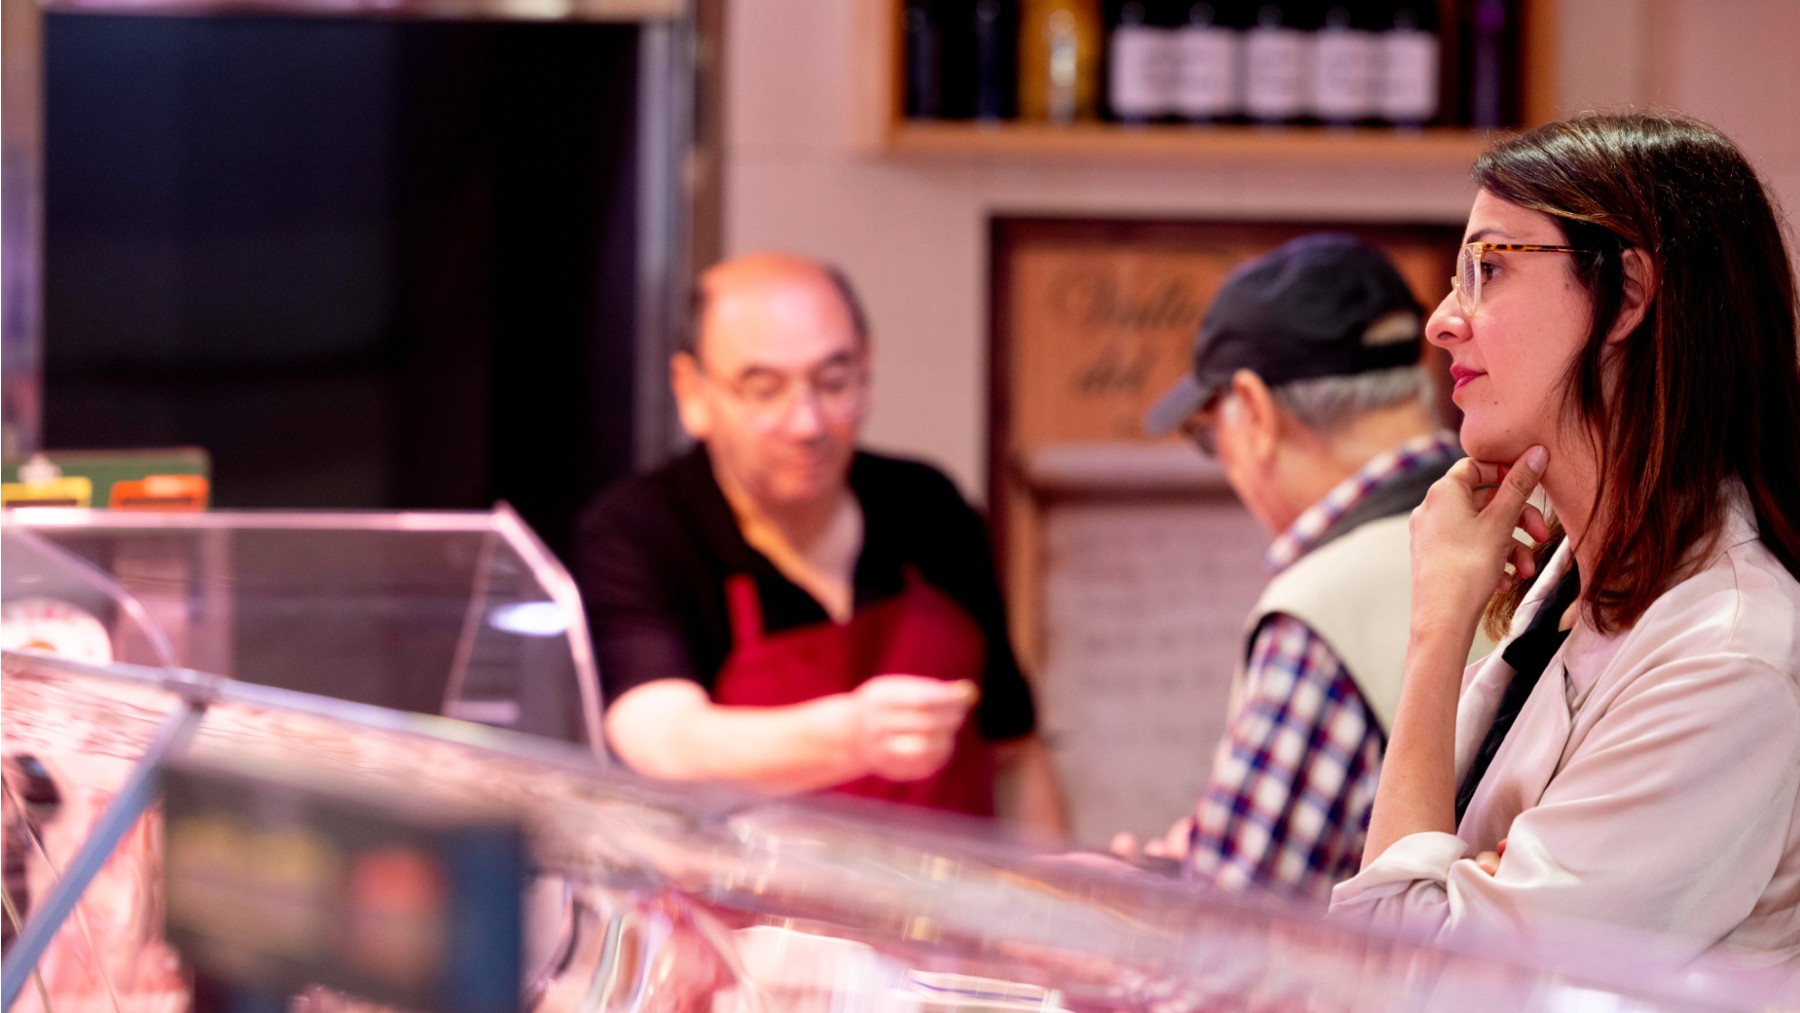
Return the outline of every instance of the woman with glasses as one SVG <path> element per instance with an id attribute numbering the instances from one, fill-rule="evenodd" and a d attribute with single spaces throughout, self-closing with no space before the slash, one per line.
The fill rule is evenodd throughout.
<path id="1" fill-rule="evenodd" d="M 1412 520 L 1414 588 L 1405 678 L 1359 874 L 1335 889 L 1333 913 L 1439 940 L 1513 940 L 1555 954 L 1581 923 L 1602 922 L 1663 936 L 1679 960 L 1721 947 L 1768 965 L 1800 957 L 1800 463 L 1800 369 L 1796 363 L 1795 285 L 1780 223 L 1761 182 L 1730 140 L 1695 120 L 1636 116 L 1591 116 L 1546 126 L 1492 148 L 1472 169 L 1479 185 L 1452 288 L 1427 325 L 1426 337 L 1448 351 L 1466 459 L 1434 486 Z M 1494 654 L 1463 672 L 1463 655 L 1481 623 L 1506 638 Z"/>

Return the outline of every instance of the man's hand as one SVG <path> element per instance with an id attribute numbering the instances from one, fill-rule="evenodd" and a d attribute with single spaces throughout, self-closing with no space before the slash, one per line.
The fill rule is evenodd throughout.
<path id="1" fill-rule="evenodd" d="M 884 675 L 869 679 L 850 694 L 855 724 L 855 748 L 873 774 L 895 781 L 914 781 L 930 776 L 949 762 L 957 734 L 980 691 L 968 680 L 949 682 L 936 678 L 908 675 Z"/>
<path id="2" fill-rule="evenodd" d="M 1163 836 L 1146 839 L 1141 846 L 1135 835 L 1128 832 L 1116 833 L 1110 844 L 1110 851 L 1121 858 L 1134 862 L 1143 858 L 1166 859 L 1180 862 L 1186 860 L 1193 827 L 1192 817 L 1184 817 L 1177 820 Z"/>

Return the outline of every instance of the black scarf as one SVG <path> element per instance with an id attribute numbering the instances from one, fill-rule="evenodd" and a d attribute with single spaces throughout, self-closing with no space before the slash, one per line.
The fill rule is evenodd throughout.
<path id="1" fill-rule="evenodd" d="M 1459 825 L 1478 786 L 1528 698 L 1549 662 L 1567 638 L 1569 631 L 1558 629 L 1560 618 L 1579 593 L 1579 576 L 1572 565 L 1535 614 L 1525 630 L 1502 651 L 1502 659 L 1514 669 L 1514 674 L 1501 700 L 1492 723 L 1456 795 L 1455 818 Z"/>

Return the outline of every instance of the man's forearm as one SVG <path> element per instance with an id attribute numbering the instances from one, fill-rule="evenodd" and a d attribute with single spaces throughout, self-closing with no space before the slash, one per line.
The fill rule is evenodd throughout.
<path id="1" fill-rule="evenodd" d="M 640 687 L 614 704 L 607 714 L 607 732 L 614 749 L 633 769 L 648 776 L 679 780 L 727 781 L 781 794 L 827 787 L 860 777 L 867 770 L 856 749 L 855 712 L 848 694 L 837 694 L 794 705 L 778 707 L 736 707 L 713 704 L 696 688 L 693 694 L 654 685 Z"/>

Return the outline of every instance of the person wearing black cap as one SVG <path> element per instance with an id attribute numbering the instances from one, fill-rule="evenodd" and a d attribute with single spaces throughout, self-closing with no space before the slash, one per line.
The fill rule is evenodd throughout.
<path id="1" fill-rule="evenodd" d="M 1357 871 L 1386 738 L 1401 685 L 1409 603 L 1408 514 L 1461 454 L 1454 435 L 1437 431 L 1420 359 L 1423 312 L 1406 283 L 1382 252 L 1346 234 L 1313 234 L 1296 239 L 1232 272 L 1207 312 L 1197 338 L 1193 369 L 1148 412 L 1145 428 L 1157 435 L 1180 430 L 1222 465 L 1228 482 L 1253 515 L 1276 537 L 1265 560 L 1275 575 L 1247 620 L 1245 648 L 1232 691 L 1232 711 L 1211 779 L 1193 814 L 1145 850 L 1181 860 L 1188 871 L 1227 889 L 1259 887 L 1325 902 L 1333 885 Z M 1137 842 L 1122 834 L 1114 849 L 1129 854 Z"/>

